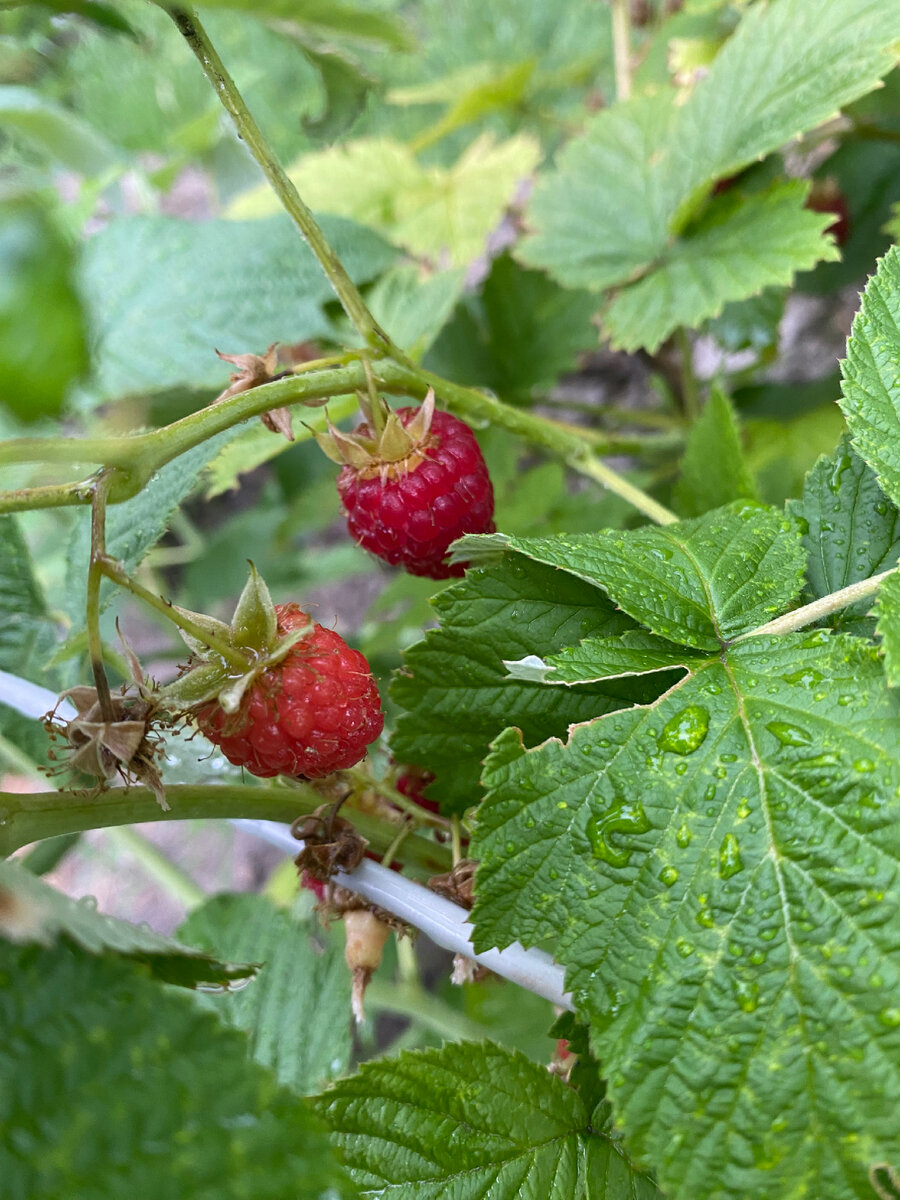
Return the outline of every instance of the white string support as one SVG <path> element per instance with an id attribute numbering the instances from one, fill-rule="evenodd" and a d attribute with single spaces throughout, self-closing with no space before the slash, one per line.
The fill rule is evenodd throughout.
<path id="1" fill-rule="evenodd" d="M 493 949 L 478 954 L 473 949 L 468 911 L 415 882 L 372 861 L 365 860 L 352 872 L 336 872 L 334 881 L 420 930 L 439 946 L 472 959 L 490 970 L 565 1009 L 572 1010 L 572 1002 L 564 987 L 564 968 L 539 949 L 525 949 L 518 942 L 502 950 Z M 0 671 L 0 701 L 28 717 L 38 719 L 57 705 L 57 696 L 47 689 L 4 671 Z M 231 824 L 295 857 L 304 844 L 293 837 L 288 827 L 279 823 L 248 819 L 233 819 Z M 76 716 L 74 707 L 66 700 L 57 707 L 58 714 L 66 721 Z"/>

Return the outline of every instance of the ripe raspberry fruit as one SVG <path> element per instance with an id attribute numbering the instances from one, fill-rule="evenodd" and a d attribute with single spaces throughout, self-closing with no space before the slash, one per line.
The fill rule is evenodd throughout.
<path id="1" fill-rule="evenodd" d="M 234 712 L 228 713 L 217 700 L 204 705 L 195 712 L 198 727 L 234 763 L 261 777 L 283 775 L 317 778 L 356 764 L 366 754 L 366 747 L 380 735 L 384 723 L 378 691 L 364 655 L 349 647 L 338 634 L 313 622 L 311 631 L 297 641 L 280 660 L 264 668 L 246 687 Z M 310 625 L 310 618 L 294 603 L 274 606 L 279 638 Z"/>
<path id="2" fill-rule="evenodd" d="M 403 408 L 388 414 L 381 434 L 374 435 L 372 422 L 364 422 L 349 437 L 332 429 L 330 447 L 320 438 L 320 443 L 342 467 L 337 483 L 351 535 L 367 550 L 392 565 L 402 565 L 409 573 L 439 579 L 463 575 L 463 565 L 447 565 L 445 558 L 450 543 L 464 534 L 493 532 L 493 491 L 487 467 L 470 427 L 450 414 L 434 410 L 432 392 L 420 408 Z"/>
<path id="3" fill-rule="evenodd" d="M 396 780 L 395 787 L 403 795 L 427 811 L 434 813 L 439 813 L 440 809 L 437 801 L 425 797 L 424 793 L 427 788 L 435 779 L 434 774 L 426 769 L 410 766 L 405 768 Z"/>

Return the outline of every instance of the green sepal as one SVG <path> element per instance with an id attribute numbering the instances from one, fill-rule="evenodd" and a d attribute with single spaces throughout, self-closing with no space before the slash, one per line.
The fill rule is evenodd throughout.
<path id="1" fill-rule="evenodd" d="M 225 623 L 205 614 L 196 612 L 176 605 L 171 605 L 172 610 L 208 632 L 213 639 L 219 639 L 225 642 L 231 642 L 231 630 Z M 186 644 L 193 653 L 200 655 L 204 655 L 209 651 L 210 645 L 179 626 L 179 633 Z"/>
<path id="2" fill-rule="evenodd" d="M 215 699 L 226 683 L 229 677 L 226 668 L 220 663 L 201 663 L 161 689 L 161 694 L 169 706 L 176 708 L 188 708 Z"/>
<path id="3" fill-rule="evenodd" d="M 251 649 L 259 654 L 263 654 L 274 647 L 277 634 L 277 621 L 274 605 L 268 588 L 251 561 L 249 576 L 236 606 L 231 624 L 230 641 L 235 647 Z"/>

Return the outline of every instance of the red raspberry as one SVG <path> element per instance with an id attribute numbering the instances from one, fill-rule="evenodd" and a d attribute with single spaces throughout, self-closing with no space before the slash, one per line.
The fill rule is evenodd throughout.
<path id="1" fill-rule="evenodd" d="M 424 794 L 427 787 L 434 781 L 435 777 L 433 773 L 424 769 L 416 767 L 407 767 L 396 780 L 396 788 L 400 793 L 413 801 L 428 812 L 439 813 L 439 805 L 437 801 L 426 798 Z"/>
<path id="2" fill-rule="evenodd" d="M 814 184 L 806 201 L 805 208 L 822 213 L 832 213 L 836 219 L 826 228 L 825 233 L 830 233 L 838 246 L 843 246 L 849 238 L 851 229 L 850 218 L 846 199 L 835 182 L 829 179 Z"/>
<path id="3" fill-rule="evenodd" d="M 206 704 L 195 714 L 199 728 L 236 765 L 243 766 L 256 776 L 269 777 L 281 774 L 314 779 L 356 764 L 366 754 L 366 747 L 381 734 L 383 723 L 379 694 L 364 655 L 349 647 L 338 634 L 315 623 L 311 632 L 290 649 L 284 659 L 263 671 L 245 691 L 238 711 L 228 715 L 217 702 Z M 310 618 L 295 604 L 275 605 L 278 636 L 309 624 Z"/>
<path id="4" fill-rule="evenodd" d="M 428 435 L 419 452 L 395 462 L 377 463 L 361 468 L 345 463 L 336 481 L 351 535 L 367 550 L 392 565 L 402 565 L 411 574 L 441 579 L 464 574 L 463 565 L 449 566 L 444 559 L 450 543 L 465 533 L 493 532 L 493 491 L 487 467 L 471 429 L 451 414 L 435 410 Z M 395 413 L 405 428 L 420 410 L 405 407 Z M 353 434 L 371 437 L 370 427 L 364 423 Z"/>

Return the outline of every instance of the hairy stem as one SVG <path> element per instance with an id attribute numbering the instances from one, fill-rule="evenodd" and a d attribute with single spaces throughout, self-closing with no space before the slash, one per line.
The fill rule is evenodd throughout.
<path id="1" fill-rule="evenodd" d="M 48 792 L 24 794 L 0 792 L 0 855 L 5 856 L 24 845 L 60 834 L 152 821 L 238 817 L 289 822 L 320 807 L 324 797 L 312 787 L 300 785 L 293 787 L 218 784 L 167 786 L 167 796 L 172 810 L 163 812 L 153 792 L 145 788 Z M 450 851 L 419 834 L 410 833 L 403 843 L 403 864 L 411 876 L 423 879 L 450 870 Z M 347 811 L 347 815 L 377 853 L 386 851 L 396 833 L 396 826 L 361 812 Z"/>
<path id="2" fill-rule="evenodd" d="M 617 101 L 627 101 L 631 94 L 631 56 L 630 33 L 630 0 L 611 0 L 612 30 L 616 92 Z"/>
<path id="3" fill-rule="evenodd" d="M 393 349 L 390 340 L 377 324 L 356 287 L 313 216 L 287 175 L 249 111 L 238 89 L 219 57 L 197 15 L 189 10 L 167 9 L 175 24 L 195 55 L 222 104 L 231 117 L 238 135 L 248 148 L 318 260 L 351 322 L 369 346 L 385 351 Z"/>
<path id="4" fill-rule="evenodd" d="M 797 631 L 860 600 L 874 595 L 882 583 L 896 572 L 895 568 L 850 585 L 790 612 L 740 636 L 734 641 L 741 642 L 753 637 L 784 634 Z"/>
<path id="5" fill-rule="evenodd" d="M 228 664 L 242 673 L 250 667 L 250 659 L 239 650 L 225 642 L 194 621 L 182 611 L 177 610 L 172 604 L 143 586 L 130 576 L 117 560 L 104 556 L 99 561 L 99 570 L 119 586 L 136 596 L 178 627 L 214 650 Z"/>
<path id="6" fill-rule="evenodd" d="M 103 644 L 99 625 L 100 613 L 100 589 L 103 576 L 102 562 L 105 555 L 105 523 L 107 498 L 111 476 L 105 472 L 95 484 L 92 498 L 90 560 L 87 578 L 86 629 L 90 661 L 99 703 L 104 721 L 111 723 L 114 719 L 110 690 L 103 659 Z"/>

